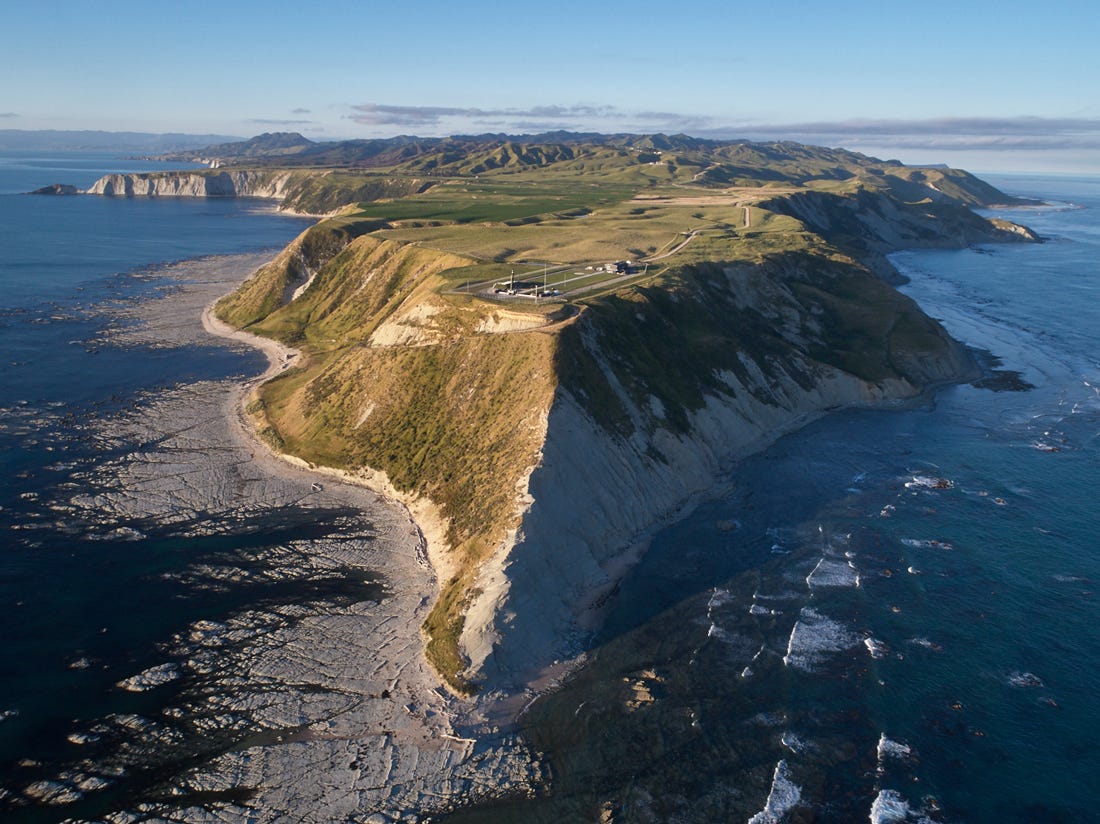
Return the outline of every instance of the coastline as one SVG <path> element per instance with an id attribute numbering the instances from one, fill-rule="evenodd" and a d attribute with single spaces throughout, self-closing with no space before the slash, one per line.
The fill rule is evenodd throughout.
<path id="1" fill-rule="evenodd" d="M 168 803 L 158 794 L 159 814 L 177 821 L 275 820 L 277 815 L 318 822 L 344 817 L 370 821 L 415 821 L 470 802 L 492 799 L 496 790 L 521 796 L 547 778 L 542 755 L 531 753 L 516 733 L 517 722 L 533 703 L 563 686 L 590 661 L 591 642 L 576 657 L 544 670 L 543 677 L 517 688 L 463 701 L 444 693 L 443 682 L 424 659 L 421 626 L 447 568 L 442 539 L 446 526 L 428 504 L 404 500 L 382 472 L 330 470 L 279 452 L 264 443 L 246 409 L 250 390 L 302 361 L 302 352 L 226 325 L 213 316 L 213 300 L 251 271 L 246 254 L 179 261 L 156 269 L 171 272 L 201 271 L 202 266 L 240 263 L 232 276 L 205 282 L 189 294 L 145 299 L 129 317 L 144 322 L 147 307 L 173 307 L 182 346 L 197 341 L 195 320 L 222 345 L 248 347 L 263 352 L 268 366 L 259 374 L 204 386 L 187 398 L 172 386 L 147 406 L 144 426 L 163 435 L 170 449 L 178 447 L 186 410 L 193 410 L 199 433 L 215 433 L 208 450 L 238 456 L 252 471 L 245 483 L 218 475 L 210 485 L 215 499 L 250 498 L 249 483 L 269 497 L 250 502 L 260 510 L 272 501 L 341 503 L 367 514 L 379 527 L 350 551 L 316 541 L 302 557 L 306 564 L 348 560 L 365 574 L 385 575 L 388 588 L 385 597 L 307 616 L 297 625 L 228 658 L 235 677 L 252 679 L 281 692 L 257 718 L 280 720 L 223 754 L 169 780 L 182 799 Z M 601 626 L 622 581 L 646 554 L 655 534 L 725 491 L 718 487 L 727 468 L 819 418 L 863 403 L 826 408 L 797 419 L 738 452 L 725 454 L 709 489 L 694 489 L 679 507 L 638 532 L 624 533 L 624 548 L 601 564 L 611 583 L 599 583 L 569 612 L 579 632 L 593 632 Z M 946 380 L 912 397 L 866 405 L 886 410 L 931 403 Z M 205 630 L 210 649 L 191 648 L 187 653 L 201 665 L 204 655 L 221 656 L 219 630 Z M 241 692 L 219 694 L 225 711 L 243 711 L 260 690 L 247 697 Z M 310 694 L 332 688 L 347 704 L 333 700 L 319 712 Z M 168 315 L 163 315 L 147 341 L 159 346 Z M 121 476 L 147 481 L 164 468 L 149 461 L 150 474 Z M 143 332 L 123 329 L 115 338 L 140 340 Z M 983 374 L 997 365 L 981 360 Z M 147 671 L 126 679 L 137 684 Z M 118 488 L 129 494 L 131 484 L 120 482 Z"/>
<path id="2" fill-rule="evenodd" d="M 483 696 L 475 703 L 502 725 L 513 725 L 518 717 L 517 707 L 558 686 L 583 660 L 587 643 L 603 622 L 609 602 L 621 582 L 642 557 L 654 532 L 683 518 L 703 502 L 712 500 L 730 466 L 832 411 L 853 408 L 889 408 L 924 403 L 940 385 L 976 377 L 947 369 L 939 378 L 922 387 L 889 380 L 879 388 L 842 373 L 831 374 L 811 393 L 788 387 L 790 408 L 765 409 L 759 404 L 727 409 L 714 400 L 696 422 L 701 437 L 691 440 L 668 438 L 664 445 L 680 466 L 648 480 L 646 467 L 631 456 L 611 455 L 606 459 L 620 468 L 629 465 L 639 474 L 639 490 L 631 496 L 630 516 L 624 519 L 607 512 L 606 525 L 624 529 L 592 536 L 574 529 L 568 539 L 580 553 L 576 571 L 592 568 L 592 575 L 566 576 L 577 597 L 562 611 L 547 615 L 544 608 L 551 600 L 529 590 L 530 575 L 505 573 L 503 564 L 522 570 L 529 562 L 517 543 L 529 539 L 546 542 L 549 528 L 557 536 L 561 519 L 542 515 L 527 523 L 532 507 L 527 505 L 523 534 L 512 534 L 483 571 L 477 586 L 487 606 L 520 592 L 520 599 L 543 601 L 535 626 L 521 617 L 498 634 L 526 652 L 501 666 L 494 639 L 499 629 L 492 625 L 502 608 L 468 615 L 467 628 L 483 634 L 471 637 L 479 652 L 471 655 L 472 671 L 482 676 Z M 453 563 L 444 541 L 446 525 L 430 502 L 399 493 L 383 473 L 366 468 L 352 471 L 317 466 L 269 447 L 259 440 L 257 420 L 245 412 L 243 395 L 234 414 L 244 439 L 282 462 L 370 489 L 404 508 L 421 532 L 423 550 L 439 584 L 453 575 Z M 574 410 L 561 431 L 543 446 L 543 461 L 532 470 L 537 476 L 547 460 L 559 466 L 577 466 L 577 444 L 564 443 L 571 440 L 591 441 L 586 454 L 598 454 L 610 448 L 587 424 L 580 410 Z M 209 332 L 258 347 L 266 353 L 270 364 L 264 375 L 248 382 L 250 387 L 295 363 L 300 354 L 275 342 L 234 329 L 214 318 L 212 304 L 206 305 L 202 321 Z M 544 482 L 532 500 L 534 509 L 568 510 L 572 507 L 556 492 L 544 500 L 545 494 L 564 485 Z M 574 405 L 562 399 L 555 403 L 559 415 Z M 552 446 L 557 462 L 547 452 Z M 653 518 L 655 500 L 659 517 Z"/>
<path id="3" fill-rule="evenodd" d="M 268 358 L 268 368 L 261 374 L 251 379 L 241 386 L 242 393 L 253 386 L 265 381 L 294 364 L 301 354 L 299 350 L 284 345 L 273 339 L 259 336 L 236 329 L 218 319 L 214 312 L 216 301 L 210 303 L 203 309 L 200 320 L 204 329 L 213 336 L 242 342 L 260 350 Z"/>
<path id="4" fill-rule="evenodd" d="M 770 813 L 777 761 L 790 766 L 786 785 L 802 793 L 803 807 L 856 820 L 896 800 L 910 818 L 981 816 L 998 805 L 1006 817 L 1031 800 L 1037 815 L 1081 817 L 1089 808 L 1088 792 L 1050 797 L 1049 780 L 1016 783 L 1004 803 L 1000 766 L 1010 762 L 1027 779 L 1034 769 L 1033 742 L 1013 748 L 1021 717 L 1045 731 L 1038 745 L 1051 748 L 1050 773 L 1088 771 L 1075 758 L 1064 764 L 1066 734 L 1047 715 L 1066 713 L 1067 703 L 1034 692 L 1069 688 L 1073 675 L 1055 687 L 1047 675 L 1079 668 L 1079 656 L 1033 641 L 1035 613 L 1018 607 L 1042 602 L 1050 589 L 1054 627 L 1076 597 L 1092 598 L 1082 567 L 1064 532 L 1048 533 L 1051 547 L 1040 547 L 1019 525 L 1033 518 L 1049 527 L 1073 492 L 1037 482 L 1095 454 L 1096 354 L 1085 347 L 1087 371 L 1061 347 L 1078 332 L 1063 291 L 1048 314 L 1061 322 L 1018 326 L 1000 302 L 1009 296 L 1030 304 L 1039 253 L 1011 247 L 999 260 L 980 250 L 956 256 L 973 260 L 914 278 L 914 297 L 964 343 L 1000 354 L 1010 367 L 1051 379 L 1024 393 L 990 392 L 966 385 L 936 393 L 932 405 L 916 414 L 858 416 L 781 447 L 740 476 L 742 495 L 690 527 L 670 534 L 660 558 L 632 596 L 639 600 L 667 585 L 658 569 L 681 562 L 690 569 L 694 556 L 676 546 L 709 539 L 722 552 L 721 520 L 742 509 L 758 513 L 741 535 L 758 539 L 769 571 L 756 580 L 749 571 L 703 578 L 684 608 L 655 614 L 602 648 L 589 670 L 527 717 L 529 726 L 541 725 L 556 767 L 554 794 L 540 806 L 516 811 L 562 820 L 611 796 L 616 816 L 641 810 L 655 820 L 764 820 Z M 827 648 L 820 674 L 790 675 L 790 647 L 814 636 L 794 634 L 805 607 L 807 617 L 832 619 L 820 628 L 854 630 L 851 649 Z M 979 793 L 957 784 L 958 763 L 991 768 Z M 824 494 L 802 510 L 788 515 L 788 501 L 802 491 L 801 477 Z M 913 483 L 925 472 L 954 482 L 950 494 Z M 1059 250 L 1078 272 L 1092 264 L 1066 244 Z M 959 300 L 949 284 L 973 287 L 986 301 Z M 743 808 L 730 813 L 729 785 L 746 794 Z M 905 759 L 885 760 L 882 751 L 900 742 Z M 854 709 L 862 706 L 870 722 L 860 732 Z M 999 746 L 975 752 L 974 739 L 995 740 Z M 1094 717 L 1095 704 L 1080 694 L 1078 707 Z M 1005 596 L 1010 586 L 1028 594 L 1017 601 Z M 1003 284 L 1009 264 L 1021 273 Z M 956 733 L 943 726 L 961 717 Z M 974 664 L 975 640 L 983 664 Z M 795 591 L 807 600 L 784 600 Z"/>
<path id="5" fill-rule="evenodd" d="M 392 820 L 417 820 L 487 795 L 485 791 L 526 792 L 539 780 L 541 767 L 515 734 L 489 726 L 476 708 L 446 693 L 424 657 L 420 628 L 433 599 L 435 580 L 424 553 L 424 536 L 408 511 L 347 473 L 323 472 L 289 456 L 279 456 L 259 441 L 243 410 L 249 389 L 295 362 L 299 354 L 272 341 L 227 328 L 210 315 L 213 301 L 248 277 L 262 261 L 256 254 L 186 260 L 163 268 L 181 287 L 124 310 L 125 317 L 139 322 L 112 335 L 118 345 L 207 346 L 212 334 L 228 344 L 260 348 L 269 361 L 262 374 L 248 379 L 204 382 L 159 391 L 128 425 L 136 429 L 139 443 L 155 444 L 110 468 L 82 505 L 90 511 L 106 500 L 124 512 L 186 524 L 178 502 L 181 495 L 219 531 L 230 530 L 242 511 L 270 520 L 286 505 L 317 510 L 319 519 L 334 511 L 353 510 L 352 523 L 332 527 L 340 537 L 311 541 L 298 566 L 321 571 L 336 566 L 362 570 L 360 577 L 383 577 L 385 596 L 333 608 L 288 602 L 294 621 L 273 634 L 262 633 L 227 655 L 224 649 L 237 621 L 262 626 L 271 616 L 260 607 L 224 624 L 198 621 L 179 650 L 181 672 L 227 712 L 248 716 L 261 732 L 168 780 L 175 803 L 157 802 L 158 813 L 179 821 L 209 821 L 240 816 L 270 822 L 288 814 L 301 821 L 331 821 L 378 810 Z M 221 802 L 211 809 L 199 798 L 222 791 L 240 800 Z"/>
<path id="6" fill-rule="evenodd" d="M 618 587 L 644 555 L 656 532 L 689 516 L 694 509 L 722 495 L 730 468 L 786 436 L 833 412 L 852 409 L 899 409 L 924 405 L 940 388 L 977 377 L 964 359 L 958 372 L 918 387 L 898 380 L 876 387 L 849 376 L 824 381 L 811 393 L 793 393 L 788 407 L 730 406 L 713 399 L 694 421 L 694 438 L 669 438 L 659 446 L 669 462 L 655 466 L 627 446 L 603 437 L 573 402 L 560 398 L 555 405 L 558 425 L 543 447 L 543 459 L 528 488 L 534 500 L 516 543 L 502 550 L 477 582 L 478 591 L 495 603 L 494 611 L 469 612 L 464 640 L 481 655 L 474 659 L 499 703 L 502 724 L 525 695 L 524 709 L 541 694 L 559 687 L 591 655 L 591 640 L 598 635 Z M 624 494 L 606 496 L 584 479 L 591 477 L 629 477 L 631 485 Z M 573 495 L 591 493 L 587 506 L 578 511 Z M 571 472 L 579 465 L 587 467 L 580 480 Z M 538 547 L 553 546 L 552 558 Z"/>
<path id="7" fill-rule="evenodd" d="M 202 329 L 213 336 L 242 343 L 260 350 L 268 360 L 268 367 L 263 373 L 242 383 L 231 416 L 234 420 L 239 438 L 253 450 L 267 454 L 279 464 L 290 466 L 349 485 L 370 490 L 392 505 L 403 508 L 420 537 L 416 561 L 433 577 L 433 587 L 438 591 L 438 580 L 454 574 L 454 566 L 445 549 L 446 524 L 430 501 L 412 498 L 395 489 L 384 473 L 368 468 L 353 472 L 312 464 L 290 454 L 275 450 L 262 441 L 246 409 L 249 393 L 266 381 L 283 371 L 296 365 L 301 356 L 301 351 L 274 340 L 237 329 L 217 318 L 214 310 L 217 298 L 206 305 L 201 314 Z"/>
<path id="8" fill-rule="evenodd" d="M 843 390 L 812 393 L 815 401 L 783 422 L 781 428 L 767 428 L 768 419 L 752 426 L 753 438 L 736 440 L 736 449 L 719 454 L 710 447 L 702 450 L 710 457 L 687 458 L 692 482 L 674 507 L 657 521 L 636 522 L 644 529 L 634 530 L 615 553 L 599 560 L 603 580 L 593 579 L 578 601 L 567 609 L 571 635 L 590 639 L 605 618 L 607 605 L 622 580 L 643 555 L 650 539 L 659 529 L 686 516 L 694 508 L 715 496 L 715 485 L 721 483 L 723 470 L 810 422 L 837 409 L 860 407 L 891 407 L 924 403 L 941 381 L 920 391 L 915 387 L 875 390 L 856 381 Z M 202 314 L 203 326 L 209 333 L 262 349 L 268 359 L 267 371 L 241 386 L 231 414 L 238 434 L 253 449 L 267 454 L 276 462 L 361 487 L 366 487 L 405 508 L 409 522 L 419 529 L 420 540 L 432 568 L 441 579 L 449 575 L 442 540 L 444 525 L 428 506 L 399 495 L 383 474 L 367 470 L 351 472 L 313 466 L 295 457 L 272 450 L 261 442 L 244 408 L 248 389 L 296 363 L 301 353 L 276 343 L 229 327 L 213 316 L 213 304 L 208 302 Z M 482 729 L 503 729 L 513 733 L 518 719 L 535 700 L 563 684 L 587 659 L 587 642 L 583 642 L 560 660 L 545 660 L 539 670 L 511 670 L 516 675 L 523 674 L 522 682 L 502 683 L 498 677 L 487 678 L 485 694 L 461 707 L 451 705 L 449 720 L 473 731 L 482 722 Z M 520 621 L 508 639 L 510 645 L 530 646 L 536 656 L 550 623 L 526 633 Z M 508 589 L 525 587 L 521 576 L 511 576 Z M 483 590 L 492 598 L 498 597 L 487 580 Z M 442 686 L 443 682 L 432 673 L 433 681 L 429 688 Z M 715 424 L 729 416 L 715 412 Z M 508 556 L 518 546 L 512 545 L 503 555 Z M 418 644 L 417 655 L 427 665 Z M 413 637 L 422 638 L 419 625 Z M 524 592 L 524 599 L 537 596 Z M 462 739 L 475 744 L 477 738 Z"/>
<path id="9" fill-rule="evenodd" d="M 239 440 L 257 454 L 266 454 L 275 473 L 282 467 L 292 467 L 307 473 L 371 491 L 405 511 L 411 524 L 420 534 L 419 564 L 432 576 L 433 600 L 438 594 L 438 581 L 453 574 L 453 563 L 446 552 L 444 538 L 446 526 L 429 502 L 414 500 L 394 489 L 384 474 L 368 468 L 355 472 L 314 465 L 292 455 L 275 450 L 261 440 L 254 422 L 245 410 L 251 390 L 298 362 L 302 352 L 274 340 L 236 329 L 217 318 L 214 312 L 215 300 L 204 306 L 200 321 L 209 334 L 259 349 L 269 361 L 265 372 L 240 384 L 235 401 L 228 412 Z M 831 412 L 849 408 L 897 408 L 924 403 L 933 389 L 915 396 L 856 403 L 800 415 L 781 429 L 767 433 L 735 453 L 723 457 L 720 470 L 698 491 L 691 494 L 672 511 L 626 539 L 622 550 L 600 565 L 608 581 L 593 587 L 569 610 L 574 629 L 589 637 L 599 632 L 618 586 L 645 554 L 656 532 L 690 515 L 696 508 L 722 494 L 724 473 L 737 462 L 764 449 L 788 433 L 793 432 Z M 540 698 L 558 688 L 584 665 L 589 650 L 583 647 L 576 656 L 549 664 L 538 672 L 527 672 L 524 684 L 507 686 L 490 682 L 490 690 L 479 699 L 453 695 L 465 705 L 453 718 L 483 718 L 502 729 L 515 729 L 524 711 Z M 446 682 L 424 661 L 437 680 L 430 687 L 448 688 Z M 417 637 L 423 640 L 423 630 L 419 627 Z"/>
<path id="10" fill-rule="evenodd" d="M 486 675 L 481 666 L 491 654 L 497 660 L 497 648 L 505 638 L 511 646 L 529 647 L 523 661 L 506 653 L 498 658 L 505 661 L 504 671 L 526 675 L 533 669 L 528 664 L 545 664 L 567 645 L 555 643 L 554 636 L 574 635 L 572 646 L 576 647 L 575 634 L 585 631 L 584 618 L 596 623 L 599 617 L 584 609 L 586 601 L 599 601 L 616 586 L 640 554 L 641 547 L 637 539 L 623 536 L 640 536 L 659 522 L 677 518 L 697 492 L 709 489 L 725 464 L 772 440 L 784 431 L 803 425 L 807 407 L 822 412 L 845 403 L 847 398 L 814 398 L 818 403 L 800 404 L 795 397 L 786 420 L 743 413 L 748 433 L 739 440 L 732 440 L 714 432 L 732 425 L 720 415 L 707 414 L 705 423 L 715 424 L 709 432 L 701 432 L 686 449 L 677 449 L 681 444 L 670 444 L 680 465 L 670 472 L 652 471 L 642 455 L 608 455 L 608 464 L 615 461 L 628 466 L 625 471 L 635 476 L 637 490 L 629 490 L 637 500 L 635 510 L 626 521 L 615 517 L 616 502 L 603 506 L 607 528 L 592 525 L 587 521 L 570 536 L 578 544 L 587 544 L 577 556 L 576 576 L 566 575 L 568 586 L 564 588 L 565 611 L 558 610 L 553 616 L 554 626 L 535 627 L 525 633 L 496 623 L 505 612 L 500 606 L 512 585 L 539 608 L 550 602 L 544 589 L 532 593 L 525 584 L 533 578 L 521 572 L 527 564 L 522 550 L 513 552 L 517 537 L 511 535 L 501 543 L 492 562 L 478 572 L 477 592 L 468 598 L 481 602 L 478 621 L 470 621 L 469 601 L 462 601 L 457 620 L 463 628 L 456 659 L 467 658 L 475 681 Z M 108 176 L 92 188 L 101 194 L 126 193 L 172 196 L 204 193 L 208 196 L 230 193 L 275 196 L 286 189 L 287 179 L 282 173 L 273 176 L 255 171 L 241 171 L 208 177 L 187 174 L 168 178 L 145 176 Z M 439 580 L 446 582 L 454 578 L 450 564 L 452 560 L 443 540 L 446 525 L 429 501 L 412 499 L 396 491 L 385 474 L 365 468 L 340 472 L 304 464 L 307 468 L 354 483 L 362 484 L 406 506 L 424 535 L 425 550 Z M 800 209 L 813 211 L 819 206 L 822 211 L 816 218 L 827 221 L 831 212 L 807 193 L 791 214 L 795 217 Z M 535 547 L 536 552 L 556 552 L 549 530 L 532 528 L 533 543 L 543 542 L 542 549 Z M 544 507 L 538 495 L 526 495 L 534 502 L 524 517 L 525 528 L 532 513 Z M 275 350 L 268 356 L 283 360 L 276 368 L 286 368 L 295 356 Z M 598 451 L 606 448 L 598 436 L 590 439 Z M 895 233 L 882 232 L 881 242 L 888 245 Z M 526 678 L 522 684 L 513 679 L 510 688 L 522 688 L 533 679 Z M 488 685 L 497 686 L 500 680 L 490 676 L 483 679 Z M 559 523 L 569 523 L 567 510 L 556 518 Z M 516 576 L 504 571 L 510 566 L 522 573 Z M 558 450 L 564 454 L 572 450 L 567 443 Z M 749 379 L 764 384 L 763 375 Z M 255 428 L 266 436 L 265 426 L 261 424 Z M 280 459 L 293 463 L 295 459 L 284 455 Z M 569 435 L 558 435 L 558 440 L 569 440 Z M 248 322 L 237 316 L 233 316 L 236 322 Z M 680 481 L 690 475 L 686 486 Z M 527 644 L 531 639 L 538 639 L 537 644 Z M 566 510 L 560 503 L 550 505 Z M 242 426 L 250 430 L 246 419 Z M 353 393 L 340 396 L 354 398 Z M 820 394 L 815 386 L 812 394 Z M 304 448 L 300 454 L 310 455 Z"/>
<path id="11" fill-rule="evenodd" d="M 213 302 L 264 262 L 254 255 L 185 262 L 165 268 L 185 285 L 168 295 L 146 301 L 130 314 L 145 325 L 122 331 L 122 342 L 164 341 L 169 331 L 172 345 L 188 345 L 213 334 L 227 344 L 260 349 L 268 361 L 261 375 L 206 387 L 191 400 L 165 397 L 150 424 L 158 429 L 201 416 L 219 433 L 202 438 L 206 456 L 244 456 L 252 482 L 279 489 L 282 500 L 338 499 L 389 525 L 370 540 L 367 567 L 390 581 L 388 597 L 315 617 L 278 639 L 278 653 L 260 643 L 241 656 L 244 678 L 258 671 L 287 687 L 287 695 L 266 713 L 294 719 L 295 734 L 228 752 L 176 779 L 182 800 L 214 790 L 252 793 L 248 800 L 217 807 L 221 814 L 245 814 L 259 821 L 274 820 L 273 810 L 291 810 L 304 821 L 326 821 L 371 809 L 384 810 L 391 820 L 413 820 L 502 794 L 528 794 L 546 780 L 542 759 L 521 740 L 514 722 L 533 701 L 555 689 L 585 660 L 585 656 L 564 662 L 524 689 L 464 701 L 446 693 L 423 655 L 421 628 L 437 586 L 423 552 L 433 546 L 420 512 L 404 507 L 375 477 L 313 467 L 294 457 L 278 455 L 260 441 L 243 408 L 250 388 L 297 362 L 301 354 L 275 342 L 229 328 L 212 316 Z M 337 693 L 359 697 L 349 706 L 314 714 L 299 691 L 315 682 L 331 686 L 336 671 Z M 632 555 L 638 556 L 655 531 L 715 494 L 712 488 L 707 494 L 694 496 L 672 515 L 635 536 Z M 199 806 L 165 808 L 179 821 L 211 821 L 210 812 Z M 222 487 L 249 488 L 232 477 L 211 480 Z M 229 707 L 243 707 L 254 698 L 222 698 Z M 600 609 L 585 615 L 579 606 L 575 615 L 598 624 Z M 630 566 L 608 569 L 618 581 Z M 225 489 L 204 489 L 204 493 L 220 499 Z M 328 478 L 320 493 L 313 489 L 319 478 Z M 154 461 L 147 465 L 154 474 L 162 470 Z M 124 476 L 119 487 L 135 486 Z M 318 546 L 321 561 L 329 550 Z"/>

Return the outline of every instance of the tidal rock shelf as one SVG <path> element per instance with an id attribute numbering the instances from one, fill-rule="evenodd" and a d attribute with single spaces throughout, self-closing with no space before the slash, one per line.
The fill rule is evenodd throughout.
<path id="1" fill-rule="evenodd" d="M 405 510 L 367 490 L 280 460 L 254 439 L 241 417 L 242 384 L 207 379 L 148 394 L 116 414 L 94 421 L 85 435 L 98 443 L 103 458 L 79 469 L 75 492 L 48 515 L 54 523 L 140 541 L 153 534 L 183 541 L 225 537 L 225 548 L 163 573 L 183 591 L 255 590 L 260 595 L 223 615 L 199 617 L 157 645 L 160 663 L 131 672 L 115 689 L 150 697 L 149 711 L 74 720 L 66 736 L 77 752 L 72 763 L 40 766 L 47 771 L 17 790 L 27 803 L 81 811 L 80 801 L 117 799 L 118 805 L 101 820 L 205 822 L 297 820 L 323 822 L 370 814 L 378 821 L 416 821 L 469 799 L 502 792 L 527 792 L 542 776 L 538 761 L 513 734 L 490 727 L 477 709 L 444 691 L 424 660 L 420 630 L 436 584 L 423 555 L 423 537 Z M 155 298 L 121 310 L 100 345 L 174 347 L 211 344 L 199 321 L 203 308 L 237 284 L 262 261 L 253 255 L 200 260 L 168 267 L 161 273 L 176 286 Z M 291 510 L 297 519 L 317 524 L 311 535 L 279 529 Z"/>

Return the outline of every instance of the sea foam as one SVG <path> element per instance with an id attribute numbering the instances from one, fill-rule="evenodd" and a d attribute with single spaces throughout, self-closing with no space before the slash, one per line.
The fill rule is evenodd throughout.
<path id="1" fill-rule="evenodd" d="M 884 789 L 879 792 L 872 805 L 869 817 L 871 824 L 895 824 L 899 822 L 914 822 L 914 824 L 933 824 L 932 820 L 925 815 L 913 809 L 898 791 L 890 789 Z"/>
<path id="2" fill-rule="evenodd" d="M 811 671 L 815 665 L 825 658 L 827 654 L 841 651 L 858 645 L 861 639 L 838 622 L 819 613 L 810 607 L 804 607 L 801 611 L 800 616 L 792 628 L 783 662 L 785 666 L 794 666 L 802 670 Z"/>
<path id="3" fill-rule="evenodd" d="M 1008 683 L 1013 686 L 1025 688 L 1034 687 L 1041 687 L 1045 686 L 1043 680 L 1038 676 L 1030 672 L 1026 672 L 1014 671 L 1008 675 Z"/>
<path id="4" fill-rule="evenodd" d="M 883 642 L 872 637 L 868 637 L 863 640 L 865 646 L 872 658 L 879 659 L 885 657 L 889 650 L 888 646 Z"/>
<path id="5" fill-rule="evenodd" d="M 925 549 L 931 549 L 952 550 L 953 546 L 951 543 L 935 539 L 924 539 L 902 538 L 901 543 L 912 548 Z"/>
<path id="6" fill-rule="evenodd" d="M 899 793 L 893 790 L 885 789 L 879 792 L 872 805 L 869 818 L 872 824 L 890 824 L 894 822 L 903 822 L 908 821 L 912 811 L 909 805 Z"/>
<path id="7" fill-rule="evenodd" d="M 831 558 L 824 555 L 806 578 L 807 585 L 811 590 L 823 587 L 857 587 L 861 584 L 858 571 L 850 561 Z"/>
<path id="8" fill-rule="evenodd" d="M 748 820 L 748 824 L 778 824 L 788 812 L 798 805 L 801 800 L 801 788 L 791 780 L 789 769 L 785 760 L 780 760 L 776 766 L 770 791 L 764 807 L 761 811 Z"/>
<path id="9" fill-rule="evenodd" d="M 950 489 L 954 488 L 954 482 L 948 479 L 933 476 L 921 475 L 914 475 L 912 479 L 904 484 L 907 489 L 942 490 Z"/>
<path id="10" fill-rule="evenodd" d="M 909 759 L 913 753 L 911 747 L 907 744 L 893 740 L 887 737 L 885 733 L 881 733 L 877 748 L 877 755 L 880 771 L 886 759 L 891 758 L 904 760 Z"/>

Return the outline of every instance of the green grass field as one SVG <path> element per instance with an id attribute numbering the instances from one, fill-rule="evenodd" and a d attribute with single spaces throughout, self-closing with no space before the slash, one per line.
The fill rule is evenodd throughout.
<path id="1" fill-rule="evenodd" d="M 377 231 L 382 237 L 475 258 L 486 264 L 502 264 L 480 280 L 507 275 L 507 264 L 533 261 L 580 266 L 623 260 L 643 261 L 654 257 L 673 264 L 718 259 L 751 259 L 758 249 L 776 246 L 768 238 L 800 229 L 794 219 L 773 215 L 750 205 L 765 193 L 748 191 L 711 192 L 702 197 L 678 188 L 627 190 L 619 185 L 589 185 L 586 189 L 539 197 L 521 197 L 513 184 L 496 191 L 492 185 L 479 184 L 476 202 L 466 187 L 444 185 L 418 196 L 391 203 L 374 203 L 356 210 L 356 217 L 388 219 L 393 227 Z M 455 279 L 479 279 L 479 274 L 461 273 Z"/>
<path id="2" fill-rule="evenodd" d="M 361 203 L 356 214 L 366 217 L 383 219 L 392 222 L 421 222 L 442 221 L 459 223 L 521 221 L 533 217 L 596 208 L 631 197 L 636 189 L 619 184 L 578 183 L 569 181 L 503 180 L 490 179 L 484 182 L 477 180 L 451 180 L 440 183 L 421 194 L 383 202 Z"/>

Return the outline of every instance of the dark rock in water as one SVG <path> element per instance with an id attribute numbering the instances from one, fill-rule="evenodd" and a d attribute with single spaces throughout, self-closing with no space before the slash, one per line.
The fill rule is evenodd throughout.
<path id="1" fill-rule="evenodd" d="M 972 353 L 978 361 L 984 375 L 971 383 L 974 387 L 998 392 L 1003 391 L 1010 391 L 1025 392 L 1036 387 L 1024 379 L 1019 371 L 1002 369 L 1003 363 L 1000 358 L 985 350 L 971 349 Z"/>
<path id="2" fill-rule="evenodd" d="M 32 191 L 30 194 L 53 195 L 75 195 L 81 192 L 75 185 L 55 183 Z"/>
<path id="3" fill-rule="evenodd" d="M 971 383 L 977 388 L 986 389 L 996 392 L 1005 391 L 1026 392 L 1036 387 L 1024 379 L 1019 371 L 1011 370 L 993 370 L 990 374 Z"/>

